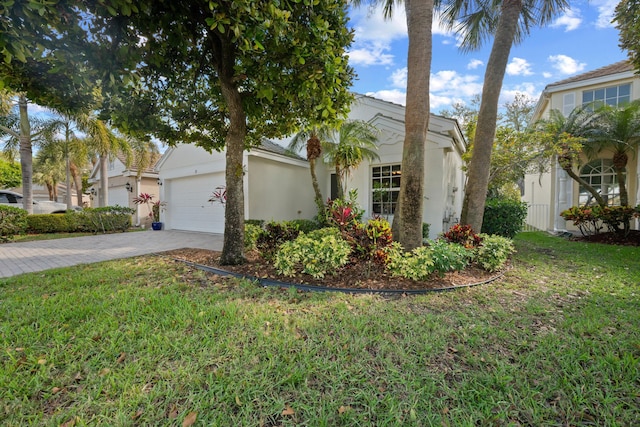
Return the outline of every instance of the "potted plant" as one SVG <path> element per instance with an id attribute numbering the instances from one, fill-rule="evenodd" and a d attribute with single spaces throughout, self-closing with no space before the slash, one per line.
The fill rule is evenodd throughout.
<path id="1" fill-rule="evenodd" d="M 152 220 L 152 230 L 162 230 L 162 222 L 160 222 L 160 214 L 161 208 L 165 206 L 167 202 L 161 202 L 160 200 L 153 202 L 153 196 L 147 193 L 141 193 L 132 200 L 136 205 L 145 204 L 149 207 L 149 216 Z"/>

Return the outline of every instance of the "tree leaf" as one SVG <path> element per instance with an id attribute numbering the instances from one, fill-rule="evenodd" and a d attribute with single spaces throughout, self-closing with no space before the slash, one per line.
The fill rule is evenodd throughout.
<path id="1" fill-rule="evenodd" d="M 185 418 L 182 423 L 182 427 L 188 427 L 192 426 L 195 422 L 197 418 L 197 412 L 190 412 Z"/>
<path id="2" fill-rule="evenodd" d="M 295 414 L 295 411 L 288 405 L 286 405 L 284 410 L 282 411 L 281 415 L 284 416 L 291 416 Z"/>

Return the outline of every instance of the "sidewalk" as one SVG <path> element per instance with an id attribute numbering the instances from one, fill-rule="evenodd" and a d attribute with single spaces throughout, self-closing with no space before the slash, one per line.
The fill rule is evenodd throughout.
<path id="1" fill-rule="evenodd" d="M 0 244 L 0 279 L 29 272 L 45 271 L 49 269 L 130 257 L 181 248 L 196 248 L 216 250 L 221 250 L 223 243 L 223 235 L 217 234 L 177 231 L 173 230 L 153 231 L 144 231 L 110 234 L 17 243 L 10 243 Z"/>

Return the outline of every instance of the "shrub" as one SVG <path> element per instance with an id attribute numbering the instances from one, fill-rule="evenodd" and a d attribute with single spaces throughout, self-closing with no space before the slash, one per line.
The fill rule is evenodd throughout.
<path id="1" fill-rule="evenodd" d="M 309 233 L 320 228 L 319 223 L 313 220 L 303 219 L 298 219 L 292 220 L 286 222 L 296 227 L 300 232 Z"/>
<path id="2" fill-rule="evenodd" d="M 256 245 L 257 241 L 260 236 L 264 232 L 261 227 L 250 223 L 245 222 L 244 230 L 245 244 L 245 249 L 250 250 L 256 249 Z"/>
<path id="3" fill-rule="evenodd" d="M 35 214 L 27 216 L 28 228 L 28 232 L 40 234 L 51 233 L 61 233 L 72 232 L 76 230 L 75 212 L 68 212 L 64 214 Z"/>
<path id="4" fill-rule="evenodd" d="M 264 220 L 254 219 L 247 219 L 246 221 L 245 219 L 245 224 L 249 224 L 260 227 L 261 228 L 263 227 L 265 222 Z"/>
<path id="5" fill-rule="evenodd" d="M 393 242 L 391 246 L 386 250 L 388 261 L 387 268 L 393 276 L 406 278 L 418 281 L 419 280 L 427 280 L 434 270 L 434 263 L 432 255 L 432 251 L 429 247 L 425 246 L 417 248 L 409 253 L 405 252 L 398 242 Z"/>
<path id="6" fill-rule="evenodd" d="M 127 207 L 117 206 L 108 206 L 110 207 L 86 208 L 82 212 L 78 212 L 74 218 L 77 221 L 76 226 L 76 231 L 92 232 L 95 233 L 101 232 L 103 233 L 117 231 L 125 231 L 131 227 L 131 216 L 136 210 Z"/>
<path id="7" fill-rule="evenodd" d="M 383 218 L 374 218 L 365 223 L 359 223 L 354 227 L 346 229 L 342 231 L 342 237 L 352 246 L 353 252 L 358 258 L 367 261 L 374 261 L 382 264 L 386 264 L 387 256 L 385 250 L 392 242 L 392 236 L 391 227 L 387 220 Z"/>
<path id="8" fill-rule="evenodd" d="M 494 235 L 498 235 L 509 238 L 513 238 L 516 234 L 522 230 L 527 213 L 528 208 L 526 203 L 510 199 L 502 198 L 493 198 L 486 201 L 481 232 L 487 234 Z"/>
<path id="9" fill-rule="evenodd" d="M 266 223 L 263 231 L 258 237 L 256 243 L 256 247 L 266 259 L 272 259 L 279 246 L 284 243 L 295 239 L 300 233 L 298 225 L 288 221 L 276 222 L 271 222 Z"/>
<path id="10" fill-rule="evenodd" d="M 286 276 L 293 276 L 299 272 L 308 274 L 315 278 L 322 278 L 328 273 L 333 273 L 348 262 L 351 249 L 350 245 L 341 238 L 337 229 L 330 228 L 317 230 L 307 234 L 302 233 L 295 240 L 283 243 L 276 253 L 274 265 L 278 272 Z"/>
<path id="11" fill-rule="evenodd" d="M 492 235 L 482 235 L 482 244 L 475 251 L 475 262 L 484 269 L 491 272 L 498 270 L 503 267 L 510 255 L 515 252 L 515 249 L 511 240 L 511 239 L 502 236 Z"/>
<path id="12" fill-rule="evenodd" d="M 357 197 L 357 191 L 353 188 L 349 193 L 349 198 L 344 200 L 342 199 L 328 200 L 326 207 L 326 219 L 329 225 L 337 226 L 342 230 L 349 228 L 355 228 L 362 220 L 364 210 L 360 208 L 356 201 Z"/>
<path id="13" fill-rule="evenodd" d="M 472 248 L 476 247 L 481 243 L 481 239 L 472 229 L 470 225 L 464 225 L 456 224 L 451 226 L 449 230 L 442 235 L 445 240 L 450 243 L 455 243 L 462 246 L 466 248 Z"/>
<path id="14" fill-rule="evenodd" d="M 430 225 L 431 224 L 426 223 L 422 223 L 422 235 L 423 241 L 429 239 Z"/>
<path id="15" fill-rule="evenodd" d="M 25 233 L 27 229 L 27 219 L 28 215 L 26 211 L 17 207 L 0 205 L 0 241 L 6 242 L 13 239 L 15 235 Z"/>
<path id="16" fill-rule="evenodd" d="M 598 214 L 600 207 L 598 206 L 584 206 L 582 207 L 574 206 L 562 212 L 559 215 L 568 221 L 572 221 L 574 225 L 578 228 L 582 235 L 587 235 L 598 234 L 603 227 L 601 220 Z"/>
<path id="17" fill-rule="evenodd" d="M 473 256 L 473 252 L 462 246 L 456 243 L 451 243 L 441 240 L 437 240 L 430 243 L 429 247 L 431 251 L 431 259 L 432 257 L 434 271 L 440 274 L 443 274 L 448 271 L 460 271 L 467 267 Z"/>

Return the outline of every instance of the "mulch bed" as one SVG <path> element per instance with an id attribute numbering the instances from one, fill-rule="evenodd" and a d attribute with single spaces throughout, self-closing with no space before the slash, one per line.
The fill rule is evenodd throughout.
<path id="1" fill-rule="evenodd" d="M 622 233 L 613 233 L 609 232 L 596 234 L 587 236 L 578 235 L 571 238 L 571 240 L 593 243 L 599 243 L 612 245 L 635 246 L 640 246 L 640 230 L 631 230 L 626 236 Z"/>
<path id="2" fill-rule="evenodd" d="M 247 253 L 247 263 L 236 266 L 224 266 L 219 263 L 221 252 L 201 249 L 185 248 L 162 253 L 167 256 L 196 264 L 213 267 L 247 276 L 295 284 L 302 284 L 330 288 L 353 289 L 364 289 L 374 291 L 393 291 L 404 290 L 411 291 L 444 289 L 465 286 L 487 282 L 500 276 L 500 272 L 490 273 L 473 265 L 462 271 L 446 273 L 441 277 L 435 274 L 426 281 L 415 281 L 399 277 L 393 277 L 380 266 L 375 264 L 353 263 L 342 267 L 333 274 L 322 279 L 316 279 L 307 275 L 298 275 L 294 277 L 289 277 L 278 274 L 272 265 L 255 252 Z"/>

